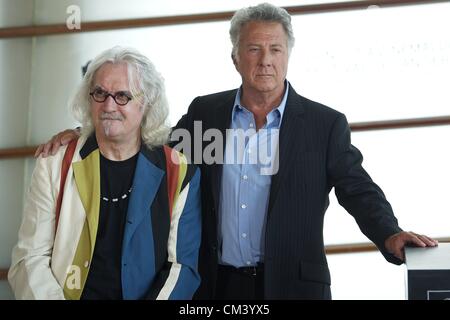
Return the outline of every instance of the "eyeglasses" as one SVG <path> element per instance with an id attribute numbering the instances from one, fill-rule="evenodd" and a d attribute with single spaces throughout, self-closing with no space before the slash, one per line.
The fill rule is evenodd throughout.
<path id="1" fill-rule="evenodd" d="M 111 96 L 118 105 L 122 106 L 126 105 L 129 101 L 133 99 L 133 98 L 129 92 L 121 91 L 119 91 L 114 94 L 112 94 L 100 88 L 96 88 L 91 92 L 89 94 L 95 101 L 100 103 L 105 102 L 108 97 Z"/>

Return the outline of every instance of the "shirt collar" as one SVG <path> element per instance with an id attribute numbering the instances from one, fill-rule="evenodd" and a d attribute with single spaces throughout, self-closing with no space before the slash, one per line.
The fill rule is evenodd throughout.
<path id="1" fill-rule="evenodd" d="M 279 120 L 279 122 L 277 126 L 279 128 L 281 127 L 281 123 L 286 105 L 288 95 L 289 87 L 289 83 L 286 79 L 285 82 L 285 90 L 281 103 L 268 114 L 268 122 L 269 124 L 273 122 L 273 117 L 278 116 Z M 237 112 L 245 111 L 250 112 L 250 111 L 241 104 L 240 95 L 241 97 L 242 85 L 237 91 L 232 112 L 232 120 L 234 120 Z"/>

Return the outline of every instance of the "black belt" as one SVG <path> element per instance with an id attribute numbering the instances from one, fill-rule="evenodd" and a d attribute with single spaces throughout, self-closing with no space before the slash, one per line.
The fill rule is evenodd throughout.
<path id="1" fill-rule="evenodd" d="M 225 271 L 231 272 L 238 273 L 250 276 L 255 276 L 260 275 L 263 273 L 264 269 L 264 264 L 260 263 L 259 262 L 257 266 L 244 267 L 240 267 L 238 268 L 233 266 L 223 265 L 219 265 L 220 268 Z"/>

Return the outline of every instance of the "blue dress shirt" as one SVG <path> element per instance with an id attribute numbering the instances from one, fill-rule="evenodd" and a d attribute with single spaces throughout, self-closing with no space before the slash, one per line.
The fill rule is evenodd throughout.
<path id="1" fill-rule="evenodd" d="M 256 132 L 256 124 L 253 114 L 240 102 L 241 88 L 237 92 L 232 113 L 231 125 L 227 132 L 225 151 L 225 160 L 223 166 L 219 208 L 219 242 L 221 246 L 219 253 L 219 263 L 236 267 L 251 266 L 264 261 L 265 225 L 269 199 L 272 174 L 276 173 L 278 169 L 278 157 L 275 157 L 278 147 L 279 132 L 288 94 L 288 83 L 286 80 L 284 96 L 279 106 L 271 111 L 266 117 L 266 124 Z"/>

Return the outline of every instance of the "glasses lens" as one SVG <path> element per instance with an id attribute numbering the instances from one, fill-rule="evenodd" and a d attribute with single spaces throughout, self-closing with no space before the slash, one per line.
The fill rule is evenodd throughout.
<path id="1" fill-rule="evenodd" d="M 100 89 L 97 89 L 93 91 L 92 96 L 96 102 L 104 102 L 106 99 L 108 95 L 107 92 L 104 91 Z"/>
<path id="2" fill-rule="evenodd" d="M 126 93 L 122 92 L 118 92 L 115 96 L 115 100 L 117 104 L 121 105 L 125 105 L 132 99 Z"/>

